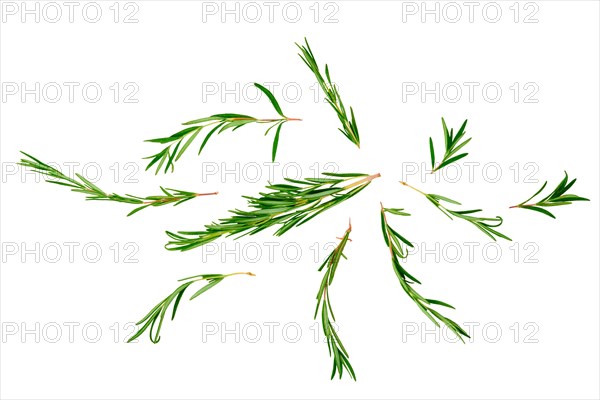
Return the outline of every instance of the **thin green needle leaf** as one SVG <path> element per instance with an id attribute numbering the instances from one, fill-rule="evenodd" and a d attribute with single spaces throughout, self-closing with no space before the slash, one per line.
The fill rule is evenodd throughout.
<path id="1" fill-rule="evenodd" d="M 136 205 L 138 206 L 126 215 L 130 216 L 150 206 L 161 206 L 169 204 L 175 204 L 190 200 L 201 196 L 218 194 L 216 193 L 198 193 L 172 189 L 172 194 L 161 187 L 162 195 L 146 196 L 147 197 L 134 196 L 129 194 L 123 195 L 112 193 L 108 193 L 104 191 L 80 174 L 76 173 L 75 175 L 77 179 L 73 179 L 65 175 L 60 171 L 28 155 L 27 158 L 21 160 L 19 164 L 34 171 L 44 176 L 47 182 L 71 188 L 71 192 L 81 193 L 86 195 L 86 200 L 95 201 L 108 201 Z M 47 180 L 51 178 L 56 180 Z"/>
<path id="2" fill-rule="evenodd" d="M 442 118 L 442 125 L 443 129 L 445 152 L 441 162 L 436 168 L 435 163 L 435 153 L 432 138 L 429 139 L 429 143 L 432 165 L 432 173 L 433 173 L 467 156 L 469 153 L 465 153 L 455 156 L 453 155 L 455 154 L 468 143 L 470 142 L 471 138 L 469 138 L 462 142 L 460 141 L 464 138 L 467 121 L 466 119 L 455 136 L 452 129 L 449 132 L 444 118 Z"/>
<path id="3" fill-rule="evenodd" d="M 282 123 L 278 125 L 274 139 L 273 143 L 272 152 L 272 162 L 275 162 L 278 145 L 279 141 L 279 137 L 282 125 L 284 124 Z"/>
<path id="4" fill-rule="evenodd" d="M 278 114 L 283 117 L 286 118 L 286 117 L 283 113 L 281 108 L 279 104 L 274 96 L 271 91 L 270 91 L 265 87 L 257 83 L 254 83 L 255 87 L 256 87 L 265 94 L 271 103 Z"/>
<path id="5" fill-rule="evenodd" d="M 166 313 L 173 302 L 171 317 L 172 321 L 175 317 L 176 313 L 182 297 L 188 287 L 197 282 L 208 281 L 208 283 L 195 293 L 190 299 L 191 300 L 213 287 L 227 277 L 237 275 L 247 275 L 254 276 L 254 274 L 247 272 L 238 272 L 226 275 L 218 274 L 205 274 L 183 279 L 188 281 L 182 284 L 169 295 L 161 301 L 143 318 L 136 324 L 140 327 L 137 332 L 129 338 L 128 343 L 132 342 L 148 330 L 150 341 L 156 344 L 160 341 L 160 334 Z"/>
<path id="6" fill-rule="evenodd" d="M 327 268 L 322 279 L 317 296 L 317 306 L 315 312 L 314 319 L 317 319 L 319 310 L 321 310 L 321 320 L 323 332 L 325 336 L 329 351 L 330 357 L 333 357 L 333 370 L 331 380 L 335 375 L 336 371 L 339 372 L 340 379 L 345 368 L 353 379 L 355 379 L 355 374 L 348 360 L 348 354 L 333 326 L 335 319 L 331 305 L 330 296 L 330 286 L 332 285 L 334 276 L 340 260 L 343 256 L 344 249 L 349 240 L 350 233 L 352 229 L 351 224 L 344 234 L 336 248 L 330 253 L 321 266 L 320 271 L 326 266 Z"/>
<path id="7" fill-rule="evenodd" d="M 430 154 L 431 160 L 432 170 L 435 169 L 435 154 L 433 142 L 431 136 L 429 139 L 430 150 Z"/>
<path id="8" fill-rule="evenodd" d="M 525 204 L 529 202 L 541 193 L 547 185 L 547 181 L 543 184 L 541 188 L 534 193 L 529 199 L 509 208 L 518 208 L 530 210 L 538 212 L 555 219 L 556 217 L 552 213 L 545 209 L 547 207 L 562 206 L 572 204 L 573 201 L 589 201 L 589 199 L 573 194 L 566 194 L 566 192 L 575 184 L 576 178 L 569 182 L 568 173 L 565 170 L 565 176 L 552 192 L 548 195 L 535 203 Z"/>
<path id="9" fill-rule="evenodd" d="M 401 286 L 406 295 L 411 299 L 429 320 L 430 320 L 439 328 L 440 322 L 444 324 L 464 342 L 462 336 L 468 336 L 461 328 L 457 329 L 457 324 L 442 315 L 430 306 L 437 305 L 454 309 L 454 307 L 444 302 L 437 300 L 427 299 L 420 295 L 414 288 L 412 283 L 421 283 L 405 270 L 400 263 L 398 251 L 392 244 L 392 234 L 394 231 L 396 235 L 400 236 L 389 224 L 386 217 L 386 209 L 382 203 L 380 212 L 382 222 L 385 242 L 389 250 L 392 265 Z"/>

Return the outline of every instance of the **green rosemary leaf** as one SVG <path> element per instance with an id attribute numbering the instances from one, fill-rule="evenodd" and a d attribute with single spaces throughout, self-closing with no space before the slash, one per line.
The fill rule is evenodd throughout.
<path id="1" fill-rule="evenodd" d="M 482 211 L 481 209 L 462 210 L 450 210 L 439 202 L 442 201 L 457 205 L 461 205 L 461 203 L 443 196 L 435 194 L 427 194 L 420 190 L 413 187 L 405 182 L 400 182 L 401 184 L 410 188 L 423 195 L 439 210 L 445 215 L 452 219 L 452 216 L 463 220 L 472 224 L 489 237 L 495 241 L 497 236 L 498 237 L 511 241 L 509 237 L 491 228 L 494 227 L 498 227 L 503 223 L 503 219 L 499 216 L 494 218 L 486 217 L 479 217 L 472 214 Z"/>
<path id="2" fill-rule="evenodd" d="M 464 121 L 458 132 L 454 136 L 453 129 L 449 132 L 444 118 L 442 118 L 443 133 L 444 137 L 445 152 L 441 162 L 437 167 L 435 164 L 435 154 L 433 142 L 431 136 L 429 139 L 429 144 L 432 167 L 432 174 L 448 165 L 453 163 L 467 156 L 469 153 L 463 153 L 459 155 L 453 156 L 468 143 L 470 142 L 471 138 L 466 140 L 461 143 L 461 139 L 464 137 L 467 120 Z"/>
<path id="3" fill-rule="evenodd" d="M 404 209 L 386 208 L 385 211 L 391 214 L 402 216 L 409 216 L 412 215 L 403 211 Z"/>
<path id="4" fill-rule="evenodd" d="M 435 154 L 433 142 L 431 137 L 429 139 L 430 151 L 431 163 L 433 169 L 435 165 Z"/>
<path id="5" fill-rule="evenodd" d="M 321 73 L 319 66 L 305 37 L 305 45 L 296 44 L 300 51 L 299 56 L 308 67 L 314 75 L 325 95 L 327 103 L 333 108 L 342 126 L 339 130 L 353 143 L 360 148 L 360 139 L 356 122 L 352 107 L 350 107 L 350 119 L 348 116 L 336 86 L 332 83 L 329 72 L 329 67 L 325 64 L 325 74 L 327 79 L 325 80 Z"/>
<path id="6" fill-rule="evenodd" d="M 68 187 L 74 192 L 81 193 L 86 195 L 86 200 L 99 201 L 109 201 L 130 204 L 140 205 L 126 215 L 130 216 L 150 206 L 162 206 L 168 204 L 177 204 L 200 196 L 211 195 L 216 195 L 216 192 L 203 194 L 173 189 L 160 188 L 164 195 L 159 195 L 142 197 L 129 195 L 110 194 L 105 192 L 93 183 L 80 174 L 75 174 L 77 179 L 73 179 L 65 175 L 60 171 L 42 162 L 23 152 L 20 152 L 29 158 L 20 159 L 19 165 L 29 168 L 43 176 L 46 182 Z"/>
<path id="7" fill-rule="evenodd" d="M 204 286 L 197 291 L 197 292 L 189 299 L 192 300 L 216 285 L 222 281 L 222 278 L 216 279 L 214 278 L 209 281 L 209 283 Z"/>
<path id="8" fill-rule="evenodd" d="M 381 203 L 381 209 L 382 229 L 385 242 L 390 251 L 392 265 L 401 286 L 407 296 L 412 300 L 428 319 L 432 321 L 437 327 L 440 327 L 439 321 L 445 325 L 464 343 L 463 337 L 469 337 L 467 333 L 455 323 L 441 314 L 430 306 L 437 305 L 454 309 L 454 307 L 444 302 L 437 300 L 427 299 L 420 295 L 413 287 L 412 282 L 420 284 L 418 280 L 407 272 L 402 266 L 398 257 L 398 251 L 392 245 L 392 240 L 395 230 L 389 224 L 386 217 L 386 209 Z"/>
<path id="9" fill-rule="evenodd" d="M 255 87 L 256 87 L 266 95 L 276 111 L 281 117 L 286 118 L 286 116 L 284 115 L 280 106 L 273 94 L 265 87 L 257 83 L 254 83 Z"/>
<path id="10" fill-rule="evenodd" d="M 289 182 L 297 185 L 277 184 L 271 184 L 267 187 L 270 191 L 262 192 L 256 197 L 244 196 L 250 209 L 246 211 L 236 209 L 230 211 L 231 215 L 205 226 L 204 230 L 191 232 L 181 231 L 177 233 L 166 232 L 171 240 L 164 247 L 169 250 L 186 251 L 202 246 L 223 236 L 233 236 L 237 239 L 246 235 L 252 235 L 274 226 L 280 226 L 274 235 L 280 236 L 292 228 L 302 225 L 323 212 L 353 197 L 369 185 L 372 180 L 378 178 L 379 174 L 367 176 L 363 174 L 352 174 L 352 176 L 339 179 L 333 184 L 320 181 L 298 180 L 285 178 Z M 339 177 L 341 175 L 323 175 Z"/>
<path id="11" fill-rule="evenodd" d="M 179 292 L 176 297 L 172 312 L 171 320 L 174 320 L 178 306 L 182 297 L 184 293 L 184 291 L 179 291 Z"/>
<path id="12" fill-rule="evenodd" d="M 469 154 L 467 153 L 463 153 L 459 155 L 448 159 L 440 164 L 437 168 L 438 170 L 446 166 L 463 158 L 467 156 Z"/>
<path id="13" fill-rule="evenodd" d="M 157 175 L 166 161 L 164 172 L 166 173 L 169 169 L 174 170 L 174 163 L 179 160 L 184 153 L 195 140 L 202 129 L 208 127 L 212 128 L 204 138 L 198 152 L 199 156 L 209 140 L 216 132 L 217 135 L 230 130 L 234 131 L 242 127 L 253 123 L 270 125 L 265 134 L 266 135 L 272 128 L 277 127 L 277 136 L 274 142 L 274 150 L 272 151 L 273 161 L 279 139 L 279 134 L 283 123 L 290 121 L 301 121 L 297 118 L 289 118 L 284 116 L 278 102 L 270 91 L 256 82 L 255 86 L 265 94 L 273 106 L 275 110 L 282 118 L 278 119 L 260 119 L 246 115 L 231 113 L 215 114 L 209 117 L 201 118 L 189 121 L 184 123 L 186 127 L 180 131 L 167 137 L 145 140 L 149 142 L 169 145 L 155 155 L 143 158 L 151 160 L 145 169 L 147 170 L 158 163 L 156 171 Z M 171 152 L 171 145 L 175 146 Z"/>
<path id="14" fill-rule="evenodd" d="M 205 137 L 199 149 L 198 154 L 199 156 L 206 145 L 211 136 L 224 124 L 223 122 L 221 123 L 217 125 L 212 129 L 210 131 Z"/>
<path id="15" fill-rule="evenodd" d="M 149 329 L 149 337 L 152 342 L 156 344 L 160 341 L 160 334 L 165 315 L 170 305 L 174 302 L 172 310 L 171 321 L 175 317 L 181 298 L 188 287 L 197 282 L 206 280 L 210 281 L 193 295 L 190 300 L 194 299 L 226 278 L 235 275 L 243 275 L 256 276 L 250 272 L 238 272 L 225 275 L 219 274 L 207 274 L 183 279 L 189 281 L 182 284 L 172 293 L 160 302 L 143 318 L 135 325 L 141 326 L 136 333 L 128 339 L 128 344 L 142 335 L 145 331 Z"/>
<path id="16" fill-rule="evenodd" d="M 279 141 L 279 137 L 282 125 L 284 124 L 282 123 L 281 123 L 277 125 L 277 128 L 273 143 L 272 152 L 272 162 L 275 162 L 278 145 Z"/>
<path id="17" fill-rule="evenodd" d="M 320 272 L 326 265 L 327 268 L 324 274 L 316 297 L 317 303 L 314 319 L 317 319 L 319 310 L 321 310 L 321 321 L 323 332 L 325 336 L 329 351 L 330 357 L 333 357 L 333 367 L 331 379 L 338 373 L 341 380 L 344 368 L 353 379 L 356 380 L 356 375 L 348 359 L 348 354 L 332 324 L 335 319 L 331 305 L 330 296 L 330 290 L 336 270 L 343 255 L 345 247 L 349 240 L 349 236 L 352 229 L 350 224 L 340 241 L 340 242 L 332 252 L 327 257 L 319 269 Z"/>
<path id="18" fill-rule="evenodd" d="M 556 219 L 556 218 L 552 213 L 545 209 L 540 207 L 534 206 L 524 205 L 520 207 L 526 209 L 527 209 L 539 212 L 548 216 L 554 219 Z"/>
<path id="19" fill-rule="evenodd" d="M 434 304 L 439 305 L 453 309 L 455 309 L 454 307 L 444 302 L 438 300 L 430 299 L 426 299 L 429 304 Z"/>
<path id="20" fill-rule="evenodd" d="M 428 195 L 436 200 L 440 200 L 453 204 L 457 205 L 461 205 L 461 203 L 457 201 L 450 199 L 450 198 L 435 194 L 430 194 Z"/>
<path id="21" fill-rule="evenodd" d="M 565 176 L 552 192 L 541 200 L 535 203 L 526 204 L 529 202 L 543 191 L 547 184 L 547 180 L 542 186 L 533 196 L 522 202 L 509 208 L 517 208 L 526 209 L 539 212 L 555 219 L 556 217 L 548 211 L 543 208 L 548 207 L 568 205 L 575 201 L 589 201 L 589 199 L 572 194 L 564 194 L 575 184 L 576 178 L 569 182 L 567 173 L 565 170 Z"/>
<path id="22" fill-rule="evenodd" d="M 145 208 L 150 206 L 150 204 L 146 204 L 146 205 L 141 206 L 137 208 L 136 208 L 129 213 L 127 214 L 127 218 L 128 217 L 138 212 L 139 211 L 143 210 Z"/>
<path id="23" fill-rule="evenodd" d="M 181 125 L 194 125 L 206 122 L 215 121 L 217 121 L 223 119 L 222 117 L 213 115 L 213 116 L 197 119 L 186 122 L 185 122 Z M 253 118 L 251 117 L 245 116 L 248 118 Z"/>

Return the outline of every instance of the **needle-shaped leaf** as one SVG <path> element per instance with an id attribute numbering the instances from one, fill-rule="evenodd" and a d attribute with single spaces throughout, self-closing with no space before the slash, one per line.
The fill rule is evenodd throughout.
<path id="1" fill-rule="evenodd" d="M 458 155 L 454 155 L 467 144 L 472 139 L 470 138 L 461 142 L 466 132 L 467 119 L 465 120 L 456 134 L 455 136 L 452 130 L 448 131 L 448 128 L 443 117 L 442 122 L 444 141 L 445 150 L 443 158 L 441 162 L 437 167 L 435 164 L 435 153 L 433 141 L 431 137 L 429 139 L 429 145 L 432 168 L 432 173 L 433 173 L 467 156 L 469 153 L 463 153 Z"/>
<path id="2" fill-rule="evenodd" d="M 323 178 L 311 181 L 286 178 L 287 182 L 295 184 L 271 184 L 267 187 L 269 191 L 260 193 L 257 197 L 243 196 L 248 202 L 249 210 L 230 210 L 230 216 L 204 226 L 204 230 L 194 231 L 166 232 L 171 239 L 165 247 L 169 250 L 187 251 L 202 246 L 223 236 L 235 236 L 236 239 L 246 235 L 253 235 L 271 227 L 278 226 L 274 234 L 279 237 L 291 229 L 307 222 L 329 209 L 355 196 L 380 175 L 376 174 L 368 176 L 364 174 L 330 174 L 323 174 Z M 334 184 L 327 177 L 339 178 Z"/>
<path id="3" fill-rule="evenodd" d="M 511 239 L 507 236 L 491 228 L 500 226 L 503 222 L 503 219 L 499 216 L 493 218 L 487 217 L 481 217 L 472 215 L 483 210 L 479 209 L 461 210 L 451 210 L 441 204 L 441 201 L 457 205 L 462 205 L 459 202 L 437 194 L 427 194 L 413 187 L 405 182 L 401 182 L 401 184 L 410 188 L 423 195 L 440 211 L 451 219 L 454 217 L 461 219 L 472 224 L 486 235 L 495 241 L 497 236 L 510 241 Z"/>
<path id="4" fill-rule="evenodd" d="M 386 217 L 386 209 L 382 203 L 380 212 L 381 216 L 383 236 L 386 245 L 389 249 L 392 265 L 401 287 L 405 293 L 417 306 L 429 320 L 430 320 L 439 328 L 440 322 L 447 326 L 464 344 L 464 337 L 469 337 L 469 335 L 453 321 L 444 316 L 430 306 L 437 305 L 450 308 L 455 308 L 447 303 L 437 300 L 427 299 L 420 295 L 414 288 L 414 283 L 420 284 L 420 281 L 406 271 L 406 270 L 401 264 L 399 259 L 405 252 L 396 245 L 393 245 L 393 236 L 402 237 L 389 224 Z M 407 240 L 401 239 L 408 245 L 411 243 Z"/>
<path id="5" fill-rule="evenodd" d="M 75 173 L 76 179 L 68 177 L 59 170 L 48 165 L 32 157 L 26 153 L 20 152 L 29 158 L 22 158 L 19 164 L 24 167 L 28 168 L 44 176 L 46 182 L 68 187 L 74 192 L 86 194 L 86 200 L 99 201 L 107 201 L 137 205 L 138 206 L 126 215 L 130 216 L 150 206 L 156 207 L 171 204 L 175 205 L 192 199 L 200 196 L 211 195 L 216 195 L 216 192 L 203 194 L 175 189 L 166 189 L 160 186 L 160 190 L 164 194 L 144 197 L 129 195 L 131 194 L 120 195 L 113 193 L 107 193 L 79 173 Z"/>
<path id="6" fill-rule="evenodd" d="M 356 380 L 355 373 L 348 359 L 348 353 L 342 343 L 338 334 L 333 325 L 333 321 L 335 321 L 330 299 L 330 290 L 336 270 L 342 257 L 346 245 L 349 241 L 349 236 L 352 229 L 351 224 L 340 240 L 340 242 L 327 257 L 319 269 L 319 271 L 326 269 L 317 294 L 317 305 L 313 319 L 317 319 L 319 310 L 321 310 L 321 317 L 322 329 L 325 336 L 329 351 L 330 356 L 333 357 L 333 369 L 331 379 L 338 373 L 341 379 L 344 369 L 348 372 L 352 379 Z"/>
<path id="7" fill-rule="evenodd" d="M 354 113 L 352 107 L 350 107 L 350 117 L 348 114 L 340 96 L 337 87 L 333 84 L 331 80 L 329 68 L 327 64 L 325 66 L 325 73 L 326 79 L 322 76 L 320 68 L 310 47 L 306 38 L 304 46 L 296 43 L 296 45 L 300 51 L 299 56 L 312 72 L 315 77 L 325 96 L 326 101 L 334 110 L 342 126 L 339 130 L 343 135 L 358 147 L 360 147 L 360 138 Z"/>
<path id="8" fill-rule="evenodd" d="M 140 327 L 137 332 L 128 339 L 128 343 L 132 342 L 143 334 L 148 329 L 150 340 L 155 344 L 159 342 L 160 338 L 160 334 L 166 313 L 171 304 L 173 303 L 171 318 L 172 321 L 175 316 L 182 297 L 188 287 L 197 282 L 208 281 L 208 283 L 195 293 L 190 299 L 191 300 L 213 287 L 224 279 L 231 276 L 238 275 L 244 275 L 255 276 L 250 272 L 238 272 L 225 275 L 219 274 L 208 274 L 198 275 L 193 277 L 181 279 L 178 281 L 187 281 L 179 286 L 177 289 L 160 302 L 143 318 L 136 324 Z"/>
<path id="9" fill-rule="evenodd" d="M 257 83 L 254 83 L 255 87 L 256 87 L 262 92 L 266 95 L 269 100 L 278 114 L 282 117 L 286 118 L 286 116 L 284 115 L 280 106 L 276 99 L 270 90 L 269 90 L 265 87 Z"/>
<path id="10" fill-rule="evenodd" d="M 589 199 L 573 194 L 566 194 L 566 192 L 575 184 L 576 178 L 569 182 L 567 171 L 565 171 L 565 176 L 550 194 L 535 203 L 528 203 L 542 192 L 547 185 L 547 180 L 542 186 L 542 187 L 526 200 L 509 208 L 518 208 L 530 210 L 538 212 L 548 216 L 554 219 L 556 218 L 552 213 L 545 209 L 547 207 L 559 206 L 572 204 L 572 202 L 579 201 L 589 201 Z"/>
<path id="11" fill-rule="evenodd" d="M 280 131 L 283 124 L 279 124 L 277 127 L 276 133 L 274 138 L 272 150 L 272 162 L 274 162 L 276 158 L 276 155 L 278 147 Z"/>

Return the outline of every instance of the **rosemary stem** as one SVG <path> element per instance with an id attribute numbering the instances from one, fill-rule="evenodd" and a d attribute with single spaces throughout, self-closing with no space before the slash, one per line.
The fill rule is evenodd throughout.
<path id="1" fill-rule="evenodd" d="M 426 196 L 426 194 L 420 190 L 414 187 L 403 181 L 400 181 L 401 184 L 410 188 Z"/>
<path id="2" fill-rule="evenodd" d="M 225 275 L 223 276 L 227 277 L 235 275 L 242 275 L 257 276 L 254 273 L 250 272 L 237 272 L 233 273 Z"/>
<path id="3" fill-rule="evenodd" d="M 360 180 L 354 182 L 344 187 L 343 186 L 343 190 L 349 189 L 363 184 L 363 183 L 367 183 L 381 176 L 381 174 L 380 173 L 376 173 L 378 174 L 371 175 L 364 178 Z"/>
<path id="4" fill-rule="evenodd" d="M 387 228 L 387 226 L 389 226 L 385 212 L 385 209 L 382 203 L 383 202 L 380 202 L 383 219 L 386 226 L 386 235 L 388 240 L 389 246 L 388 246 L 392 259 L 394 256 L 393 248 L 391 247 L 392 239 L 389 231 Z"/>
<path id="5" fill-rule="evenodd" d="M 212 195 L 216 195 L 219 193 L 217 192 L 213 192 L 209 193 L 196 193 L 195 196 L 196 197 Z"/>
<path id="6" fill-rule="evenodd" d="M 155 200 L 147 201 L 146 201 L 141 204 L 169 203 L 174 202 L 176 202 L 184 199 L 184 197 L 179 197 L 175 197 L 163 198 Z M 219 193 L 217 192 L 213 192 L 209 193 L 196 193 L 192 196 L 196 197 L 212 195 L 216 195 Z"/>

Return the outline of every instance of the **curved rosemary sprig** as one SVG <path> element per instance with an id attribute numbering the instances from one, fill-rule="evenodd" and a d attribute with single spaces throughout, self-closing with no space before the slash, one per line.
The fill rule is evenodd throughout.
<path id="1" fill-rule="evenodd" d="M 74 192 L 82 193 L 87 195 L 86 200 L 109 201 L 139 205 L 126 216 L 130 216 L 148 207 L 156 207 L 170 204 L 177 205 L 200 196 L 215 195 L 219 192 L 205 193 L 198 193 L 159 187 L 164 194 L 144 197 L 140 197 L 127 194 L 123 196 L 117 194 L 105 192 L 81 175 L 76 173 L 77 179 L 73 179 L 64 174 L 60 171 L 24 152 L 20 152 L 29 158 L 20 160 L 19 165 L 29 168 L 45 177 L 46 182 L 68 187 Z M 49 178 L 56 179 L 51 181 Z"/>
<path id="2" fill-rule="evenodd" d="M 164 174 L 170 169 L 174 171 L 174 164 L 184 153 L 204 128 L 211 127 L 211 129 L 205 137 L 198 151 L 199 156 L 210 138 L 216 133 L 217 135 L 228 130 L 234 131 L 245 125 L 253 123 L 270 125 L 266 131 L 265 136 L 269 133 L 271 129 L 275 128 L 275 134 L 272 147 L 272 161 L 275 161 L 281 128 L 283 124 L 289 121 L 300 121 L 300 119 L 294 118 L 289 118 L 284 115 L 279 104 L 272 93 L 265 87 L 257 83 L 253 84 L 265 94 L 273 106 L 275 110 L 281 117 L 277 119 L 260 119 L 245 115 L 239 114 L 216 114 L 211 116 L 182 123 L 188 127 L 170 136 L 161 138 L 146 140 L 146 142 L 150 142 L 164 144 L 169 144 L 163 150 L 151 156 L 143 158 L 151 160 L 145 169 L 147 170 L 156 164 L 156 175 L 164 165 Z"/>
<path id="3" fill-rule="evenodd" d="M 589 199 L 572 194 L 566 194 L 567 191 L 573 186 L 576 181 L 576 178 L 569 182 L 567 173 L 565 170 L 565 176 L 555 189 L 547 196 L 535 203 L 529 204 L 525 204 L 527 203 L 543 191 L 547 184 L 547 180 L 542 186 L 534 195 L 521 203 L 510 207 L 511 208 L 521 208 L 536 211 L 555 219 L 556 217 L 550 212 L 543 207 L 547 207 L 568 205 L 575 201 L 589 201 Z"/>
<path id="4" fill-rule="evenodd" d="M 275 225 L 281 225 L 274 235 L 279 237 L 293 227 L 302 225 L 326 210 L 339 204 L 357 194 L 370 184 L 372 180 L 380 176 L 380 174 L 370 175 L 358 173 L 324 173 L 322 178 L 307 178 L 303 180 L 297 180 L 286 178 L 286 184 L 272 184 L 266 187 L 272 191 L 259 193 L 258 197 L 244 196 L 248 201 L 251 210 L 245 211 L 237 209 L 230 211 L 233 215 L 205 226 L 205 231 L 181 231 L 177 233 L 166 232 L 171 239 L 165 246 L 168 250 L 186 251 L 203 245 L 213 241 L 222 236 L 240 235 L 235 239 L 247 235 L 252 235 Z"/>
<path id="5" fill-rule="evenodd" d="M 323 332 L 326 338 L 330 356 L 333 356 L 333 369 L 331 375 L 331 379 L 333 379 L 337 371 L 341 380 L 344 368 L 348 372 L 353 379 L 356 380 L 355 373 L 349 361 L 349 356 L 338 335 L 331 321 L 335 322 L 335 317 L 332 308 L 329 294 L 329 290 L 341 258 L 346 258 L 343 252 L 346 245 L 349 240 L 349 236 L 352 228 L 350 224 L 339 244 L 328 256 L 320 267 L 318 271 L 322 271 L 327 266 L 317 296 L 317 304 L 314 317 L 316 319 L 320 308 L 321 310 L 321 320 Z"/>
<path id="6" fill-rule="evenodd" d="M 445 146 L 445 152 L 441 162 L 436 168 L 435 161 L 435 154 L 433 142 L 430 136 L 429 141 L 431 159 L 432 169 L 431 173 L 434 173 L 448 165 L 461 159 L 467 156 L 469 153 L 463 153 L 458 155 L 454 155 L 469 142 L 470 142 L 471 138 L 468 139 L 459 144 L 460 140 L 464 137 L 467 121 L 466 119 L 458 131 L 455 136 L 452 128 L 449 132 L 443 117 L 442 122 L 444 134 Z"/>
<path id="7" fill-rule="evenodd" d="M 326 97 L 326 100 L 335 111 L 342 125 L 342 129 L 338 128 L 349 140 L 360 148 L 360 140 L 357 125 L 352 107 L 350 107 L 350 118 L 349 118 L 341 98 L 337 87 L 332 82 L 330 77 L 328 65 L 325 65 L 325 71 L 326 81 L 321 73 L 319 67 L 306 38 L 305 39 L 305 46 L 295 43 L 301 52 L 300 57 L 314 74 Z"/>
<path id="8" fill-rule="evenodd" d="M 393 209 L 385 208 L 381 203 L 381 223 L 382 231 L 385 243 L 389 250 L 393 267 L 397 277 L 403 290 L 425 315 L 439 328 L 441 322 L 445 325 L 464 343 L 463 337 L 470 337 L 462 327 L 452 320 L 444 316 L 439 312 L 432 308 L 432 305 L 437 305 L 454 309 L 454 307 L 444 302 L 437 300 L 423 298 L 413 287 L 414 283 L 420 284 L 422 283 L 405 270 L 400 263 L 399 258 L 405 259 L 407 255 L 405 246 L 414 247 L 411 243 L 391 227 L 387 221 L 386 212 L 397 215 L 406 216 L 411 215 L 402 211 L 404 209 Z"/>
<path id="9" fill-rule="evenodd" d="M 457 205 L 462 205 L 459 202 L 443 196 L 435 194 L 428 194 L 421 191 L 402 181 L 400 183 L 422 194 L 445 215 L 452 219 L 453 216 L 457 218 L 462 219 L 472 224 L 493 240 L 496 241 L 496 236 L 511 241 L 512 239 L 494 229 L 500 226 L 503 222 L 502 217 L 498 216 L 494 218 L 482 217 L 477 217 L 470 214 L 474 214 L 483 210 L 478 209 L 459 211 L 451 210 L 441 204 L 442 201 Z"/>
<path id="10" fill-rule="evenodd" d="M 229 276 L 238 275 L 245 275 L 256 276 L 250 272 L 238 272 L 225 275 L 219 274 L 206 274 L 198 275 L 178 280 L 178 282 L 184 282 L 168 296 L 156 305 L 146 316 L 135 324 L 141 327 L 132 337 L 128 339 L 128 343 L 136 339 L 149 329 L 149 337 L 152 342 L 156 344 L 160 341 L 160 333 L 167 310 L 174 300 L 174 304 L 172 310 L 171 320 L 174 319 L 178 306 L 183 295 L 187 288 L 195 282 L 206 281 L 207 283 L 193 294 L 189 299 L 192 300 L 216 285 Z"/>

